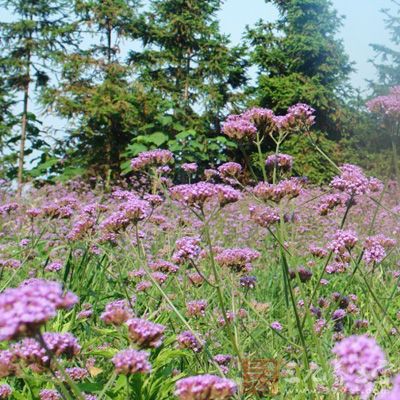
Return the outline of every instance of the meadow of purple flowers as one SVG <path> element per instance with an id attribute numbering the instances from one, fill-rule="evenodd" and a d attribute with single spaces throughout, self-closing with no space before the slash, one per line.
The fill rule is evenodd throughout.
<path id="1" fill-rule="evenodd" d="M 200 172 L 195 163 L 182 165 L 190 183 L 173 185 L 174 155 L 168 151 L 158 149 L 139 154 L 132 162 L 133 179 L 105 192 L 99 184 L 78 182 L 32 189 L 18 202 L 5 182 L 1 190 L 0 283 L 0 399 L 79 399 L 206 400 L 270 398 L 264 390 L 247 392 L 243 384 L 243 360 L 274 359 L 279 363 L 279 379 L 275 397 L 285 399 L 400 399 L 399 326 L 400 315 L 398 243 L 400 236 L 400 194 L 396 182 L 383 183 L 366 175 L 358 166 L 347 164 L 337 167 L 337 174 L 326 187 L 314 187 L 303 178 L 290 176 L 295 159 L 280 152 L 280 146 L 289 135 L 307 135 L 310 139 L 310 151 L 318 151 L 309 129 L 314 121 L 314 111 L 305 104 L 291 106 L 285 116 L 275 116 L 270 110 L 254 108 L 240 115 L 230 116 L 224 126 L 224 134 L 242 143 L 253 144 L 258 152 L 258 170 L 264 179 L 257 183 L 250 165 L 231 162 Z M 276 144 L 276 152 L 266 155 L 261 152 L 262 144 L 267 137 Z"/>

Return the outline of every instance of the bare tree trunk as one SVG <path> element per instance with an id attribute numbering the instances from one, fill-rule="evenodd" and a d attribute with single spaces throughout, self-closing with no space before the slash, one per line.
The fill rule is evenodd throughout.
<path id="1" fill-rule="evenodd" d="M 400 183 L 399 178 L 398 158 L 397 151 L 397 146 L 396 141 L 397 137 L 393 136 L 391 137 L 392 147 L 393 162 L 394 168 L 395 178 L 397 183 Z"/>
<path id="2" fill-rule="evenodd" d="M 23 110 L 22 115 L 21 130 L 20 147 L 18 161 L 18 176 L 17 197 L 19 198 L 21 197 L 23 184 L 24 159 L 25 151 L 25 145 L 27 133 L 28 106 L 29 94 L 29 83 L 30 77 L 29 70 L 28 68 L 27 79 L 24 89 L 23 100 Z"/>
<path id="3" fill-rule="evenodd" d="M 185 107 L 187 107 L 189 103 L 189 89 L 190 67 L 191 55 L 191 51 L 190 48 L 187 52 L 186 64 L 185 77 L 184 96 L 184 101 Z"/>

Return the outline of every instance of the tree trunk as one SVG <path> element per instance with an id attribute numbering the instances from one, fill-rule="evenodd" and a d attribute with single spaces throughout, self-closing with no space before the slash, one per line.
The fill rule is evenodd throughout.
<path id="1" fill-rule="evenodd" d="M 391 139 L 392 145 L 392 149 L 393 161 L 395 177 L 397 183 L 399 183 L 399 175 L 398 160 L 397 149 L 397 145 L 396 141 L 397 137 L 392 135 Z"/>
<path id="2" fill-rule="evenodd" d="M 18 178 L 17 197 L 20 198 L 22 193 L 23 181 L 24 161 L 25 149 L 25 145 L 27 133 L 28 106 L 29 94 L 29 89 L 30 79 L 29 68 L 28 66 L 27 80 L 25 84 L 23 95 L 23 110 L 22 115 L 21 130 L 20 147 L 18 161 Z"/>

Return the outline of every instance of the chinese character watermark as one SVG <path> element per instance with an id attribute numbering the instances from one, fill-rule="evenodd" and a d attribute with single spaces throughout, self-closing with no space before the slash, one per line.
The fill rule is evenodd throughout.
<path id="1" fill-rule="evenodd" d="M 269 395 L 272 396 L 277 395 L 278 391 L 278 384 L 280 368 L 279 361 L 274 359 L 247 359 L 243 360 L 243 389 L 245 394 L 251 394 L 261 396 Z"/>

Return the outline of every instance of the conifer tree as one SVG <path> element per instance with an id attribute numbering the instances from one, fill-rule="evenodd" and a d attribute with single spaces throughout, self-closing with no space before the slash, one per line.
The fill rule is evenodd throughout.
<path id="1" fill-rule="evenodd" d="M 136 91 L 132 84 L 133 69 L 125 62 L 121 54 L 121 46 L 131 46 L 128 37 L 132 35 L 137 25 L 137 9 L 139 5 L 138 0 L 77 0 L 74 5 L 75 18 L 78 23 L 82 43 L 87 43 L 86 47 L 81 45 L 79 50 L 64 55 L 61 60 L 62 70 L 58 85 L 48 90 L 44 102 L 48 105 L 60 116 L 70 122 L 67 131 L 69 142 L 68 150 L 63 149 L 64 167 L 69 168 L 71 174 L 85 170 L 88 175 L 95 175 L 110 179 L 112 174 L 117 178 L 120 172 L 121 154 L 129 142 L 138 123 L 141 104 L 136 95 Z"/>
<path id="2" fill-rule="evenodd" d="M 346 97 L 349 74 L 352 70 L 348 57 L 345 53 L 342 41 L 337 39 L 336 35 L 341 25 L 341 19 L 333 8 L 331 0 L 265 0 L 276 6 L 279 12 L 279 19 L 275 22 L 271 23 L 260 20 L 255 27 L 248 28 L 246 36 L 249 47 L 251 62 L 258 67 L 257 85 L 251 90 L 255 103 L 262 106 L 269 107 L 279 112 L 284 112 L 288 106 L 297 102 L 304 102 L 309 104 L 317 110 L 317 128 L 329 132 L 331 137 L 337 137 L 342 128 L 341 123 L 342 115 L 345 111 L 342 99 Z"/>
<path id="3" fill-rule="evenodd" d="M 219 25 L 216 15 L 221 6 L 222 0 L 150 0 L 150 10 L 143 14 L 141 29 L 137 36 L 142 42 L 144 50 L 139 52 L 131 52 L 131 60 L 137 67 L 139 76 L 154 97 L 166 100 L 163 104 L 166 110 L 173 109 L 174 120 L 187 127 L 194 127 L 203 132 L 219 132 L 221 120 L 226 112 L 227 105 L 235 101 L 235 90 L 246 83 L 244 72 L 245 63 L 241 47 L 230 48 L 228 37 L 220 32 Z"/>
<path id="4" fill-rule="evenodd" d="M 14 92 L 19 96 L 21 102 L 20 125 L 18 161 L 18 195 L 20 195 L 24 178 L 24 166 L 26 151 L 26 141 L 31 139 L 31 148 L 42 143 L 38 136 L 40 131 L 38 124 L 37 116 L 31 112 L 31 94 L 47 84 L 50 78 L 52 61 L 57 54 L 65 49 L 66 43 L 70 42 L 73 26 L 68 23 L 68 2 L 63 0 L 50 1 L 42 0 L 0 0 L 0 6 L 7 10 L 9 17 L 0 23 L 0 37 L 2 50 L 1 59 L 2 67 L 5 72 L 7 89 Z"/>
<path id="5" fill-rule="evenodd" d="M 400 85 L 400 4 L 398 1 L 392 0 L 393 5 L 391 9 L 383 9 L 382 11 L 385 17 L 385 24 L 391 39 L 391 45 L 374 44 L 370 44 L 375 53 L 375 57 L 372 61 L 377 70 L 377 79 L 370 82 L 371 87 L 376 95 L 386 94 L 389 88 Z"/>

